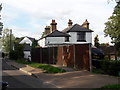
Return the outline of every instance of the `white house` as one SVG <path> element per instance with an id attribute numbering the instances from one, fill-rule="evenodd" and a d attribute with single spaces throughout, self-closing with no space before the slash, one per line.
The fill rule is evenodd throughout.
<path id="1" fill-rule="evenodd" d="M 75 42 L 82 43 L 92 43 L 92 33 L 93 31 L 84 27 L 83 27 L 78 24 L 75 24 L 63 30 L 62 32 L 64 32 L 70 35 L 72 37 L 69 38 L 69 42 L 72 43 L 77 43 Z"/>
<path id="2" fill-rule="evenodd" d="M 25 44 L 24 47 L 24 53 L 23 51 L 24 55 L 24 58 L 27 59 L 31 60 L 31 46 L 29 44 Z"/>
<path id="3" fill-rule="evenodd" d="M 32 42 L 36 39 L 29 37 L 27 37 L 27 36 L 22 39 L 24 40 L 21 40 L 19 44 L 25 44 L 24 47 L 24 58 L 27 59 L 31 60 L 31 50 Z"/>
<path id="4" fill-rule="evenodd" d="M 56 28 L 57 22 L 56 24 L 55 20 L 52 20 L 51 27 L 52 28 L 48 27 L 50 28 L 48 29 L 49 28 L 45 29 L 45 33 L 48 34 L 42 38 L 38 41 L 38 44 L 42 47 L 55 45 L 59 45 L 72 44 L 79 44 L 88 43 L 92 43 L 92 33 L 93 31 L 89 29 L 89 22 L 86 20 L 82 25 L 76 24 L 72 25 L 73 22 L 70 20 L 69 19 L 68 25 L 69 26 L 62 31 L 58 31 Z M 51 33 L 48 33 L 49 32 Z"/>
<path id="5" fill-rule="evenodd" d="M 45 37 L 38 41 L 39 45 L 43 47 L 53 45 L 63 44 L 65 42 L 70 42 L 66 40 L 68 39 L 67 38 L 71 37 L 70 36 L 69 34 L 63 32 L 57 31 L 59 30 L 54 30 L 53 32 L 45 36 Z"/>
<path id="6" fill-rule="evenodd" d="M 32 42 L 36 39 L 29 37 L 26 36 L 22 39 L 24 40 L 21 40 L 19 44 L 30 44 L 30 46 L 32 46 Z"/>

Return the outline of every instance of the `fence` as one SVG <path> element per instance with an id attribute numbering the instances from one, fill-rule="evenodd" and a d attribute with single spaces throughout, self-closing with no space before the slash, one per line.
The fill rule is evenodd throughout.
<path id="1" fill-rule="evenodd" d="M 31 50 L 31 61 L 40 63 L 53 64 L 61 65 L 69 67 L 71 67 L 79 69 L 83 69 L 90 70 L 90 64 L 91 60 L 90 57 L 91 59 L 90 50 L 91 50 L 89 46 L 91 45 L 87 44 L 78 44 L 76 45 L 71 45 L 61 46 L 55 47 L 39 48 L 35 48 Z"/>

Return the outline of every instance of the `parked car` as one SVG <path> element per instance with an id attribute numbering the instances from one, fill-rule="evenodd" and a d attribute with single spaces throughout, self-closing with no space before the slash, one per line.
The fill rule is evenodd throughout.
<path id="1" fill-rule="evenodd" d="M 103 59 L 104 58 L 104 54 L 102 50 L 98 48 L 94 47 L 91 48 L 92 59 Z"/>
<path id="2" fill-rule="evenodd" d="M 0 90 L 5 90 L 8 86 L 8 82 L 2 82 L 4 81 L 0 82 L 0 84 L 2 87 L 2 89 Z"/>

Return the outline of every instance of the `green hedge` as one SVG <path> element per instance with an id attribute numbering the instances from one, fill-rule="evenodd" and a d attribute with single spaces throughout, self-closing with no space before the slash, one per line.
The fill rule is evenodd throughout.
<path id="1" fill-rule="evenodd" d="M 101 64 L 101 68 L 104 72 L 106 74 L 117 76 L 119 76 L 120 70 L 120 61 L 114 60 L 115 61 L 109 60 L 103 60 Z"/>

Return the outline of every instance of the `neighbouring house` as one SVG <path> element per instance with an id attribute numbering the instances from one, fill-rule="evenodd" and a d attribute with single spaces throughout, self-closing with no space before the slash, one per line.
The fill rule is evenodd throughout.
<path id="1" fill-rule="evenodd" d="M 27 59 L 31 60 L 31 51 L 32 47 L 28 44 L 25 44 L 24 47 L 23 51 L 24 49 L 24 58 Z"/>
<path id="2" fill-rule="evenodd" d="M 34 38 L 33 38 L 25 36 L 20 42 L 19 44 L 30 44 L 28 45 L 32 46 L 32 42 L 36 39 Z"/>
<path id="3" fill-rule="evenodd" d="M 19 44 L 24 44 L 24 49 L 23 50 L 24 54 L 24 58 L 27 59 L 31 60 L 31 52 L 32 44 L 35 39 L 36 38 L 26 37 L 28 36 L 25 37 L 21 40 Z"/>
<path id="4" fill-rule="evenodd" d="M 100 45 L 100 49 L 104 52 L 105 58 L 111 60 L 117 60 L 117 53 L 115 47 L 116 46 L 110 45 Z"/>
<path id="5" fill-rule="evenodd" d="M 43 37 L 38 41 L 38 43 L 41 47 L 45 47 L 49 46 L 58 45 L 75 44 L 81 44 L 92 43 L 92 33 L 93 31 L 89 29 L 89 23 L 86 18 L 86 21 L 81 25 L 77 24 L 71 25 L 74 23 L 70 20 L 69 19 L 68 26 L 68 27 L 61 31 L 58 31 L 57 28 L 57 24 L 54 19 L 53 21 L 52 19 L 51 27 L 50 26 L 46 26 Z"/>

